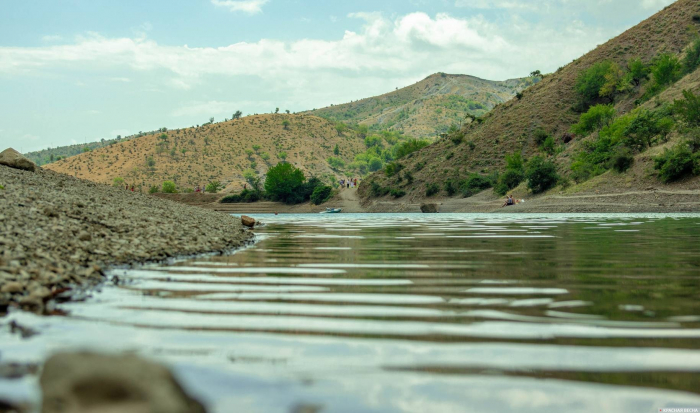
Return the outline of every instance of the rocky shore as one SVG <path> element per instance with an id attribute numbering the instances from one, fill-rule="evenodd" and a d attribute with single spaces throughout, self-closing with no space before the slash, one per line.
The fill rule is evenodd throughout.
<path id="1" fill-rule="evenodd" d="M 86 181 L 38 168 L 34 171 L 17 169 L 0 164 L 0 314 L 12 304 L 34 311 L 43 311 L 50 308 L 54 300 L 68 300 L 79 287 L 94 285 L 104 280 L 104 270 L 110 266 L 156 261 L 176 256 L 226 251 L 242 246 L 252 238 L 252 234 L 243 227 L 240 220 L 228 215 Z"/>

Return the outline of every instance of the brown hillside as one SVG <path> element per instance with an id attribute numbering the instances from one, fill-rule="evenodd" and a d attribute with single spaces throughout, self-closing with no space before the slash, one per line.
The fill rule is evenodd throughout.
<path id="1" fill-rule="evenodd" d="M 287 152 L 287 161 L 304 170 L 306 174 L 333 179 L 337 176 L 327 163 L 327 158 L 333 155 L 334 146 L 338 145 L 341 158 L 349 163 L 355 155 L 365 149 L 363 141 L 350 131 L 340 135 L 331 122 L 315 116 L 301 115 L 270 114 L 246 117 L 242 119 L 190 128 L 166 131 L 167 139 L 161 139 L 162 132 L 115 144 L 44 166 L 48 169 L 97 182 L 111 184 L 116 176 L 123 178 L 127 184 L 146 190 L 152 185 L 160 186 L 164 180 L 173 180 L 181 189 L 192 188 L 218 179 L 230 189 L 243 187 L 243 170 L 254 169 L 261 175 L 281 160 L 277 154 Z M 250 158 L 245 150 L 253 150 L 254 145 L 261 146 Z M 156 163 L 149 167 L 149 157 Z M 269 155 L 268 161 L 263 159 L 265 153 Z M 286 127 L 282 124 L 285 120 L 290 124 Z"/>
<path id="2" fill-rule="evenodd" d="M 416 201 L 425 198 L 425 188 L 430 183 L 442 184 L 448 178 L 463 179 L 473 172 L 485 173 L 500 169 L 504 164 L 505 155 L 521 150 L 526 159 L 539 151 L 534 141 L 535 130 L 541 128 L 558 138 L 570 130 L 571 125 L 577 122 L 580 114 L 573 110 L 578 98 L 575 91 L 575 84 L 580 74 L 597 62 L 612 60 L 624 67 L 631 58 L 640 57 L 646 64 L 661 53 L 680 54 L 697 33 L 699 25 L 692 17 L 700 12 L 700 3 L 696 0 L 679 0 L 662 11 L 546 77 L 540 82 L 524 91 L 522 99 L 513 99 L 496 107 L 484 117 L 483 123 L 474 122 L 465 126 L 462 131 L 464 135 L 463 143 L 457 145 L 448 139 L 443 139 L 400 161 L 405 170 L 412 172 L 414 184 L 406 188 L 409 193 L 408 199 Z M 365 179 L 365 183 L 375 181 L 384 187 L 403 186 L 394 178 L 387 178 L 382 171 Z M 641 94 L 642 90 L 636 90 L 624 99 L 615 103 L 619 113 L 623 113 L 633 108 L 633 103 Z M 364 199 L 369 196 L 367 185 L 359 188 Z"/>
<path id="3" fill-rule="evenodd" d="M 454 75 L 438 73 L 407 87 L 382 95 L 344 104 L 311 111 L 309 113 L 335 121 L 364 124 L 373 129 L 388 129 L 402 131 L 408 135 L 420 138 L 436 136 L 446 131 L 453 124 L 462 125 L 466 114 L 481 116 L 490 111 L 495 106 L 511 99 L 519 92 L 537 82 L 540 78 L 526 78 L 503 81 L 490 81 L 466 75 Z"/>

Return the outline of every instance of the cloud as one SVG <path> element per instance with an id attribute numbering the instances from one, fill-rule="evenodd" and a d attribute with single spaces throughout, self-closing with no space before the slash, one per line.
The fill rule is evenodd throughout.
<path id="1" fill-rule="evenodd" d="M 218 7 L 228 8 L 232 12 L 237 12 L 241 11 L 250 14 L 256 14 L 262 12 L 262 7 L 270 1 L 268 0 L 211 0 L 212 4 Z"/>
<path id="2" fill-rule="evenodd" d="M 41 40 L 44 42 L 57 42 L 63 40 L 63 37 L 59 35 L 46 35 L 41 38 Z"/>

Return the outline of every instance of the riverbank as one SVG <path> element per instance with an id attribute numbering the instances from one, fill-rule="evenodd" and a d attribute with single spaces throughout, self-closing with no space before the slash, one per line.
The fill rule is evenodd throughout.
<path id="1" fill-rule="evenodd" d="M 34 172 L 19 170 L 0 165 L 0 297 L 0 314 L 11 304 L 35 311 L 51 310 L 52 302 L 73 299 L 80 286 L 91 286 L 103 281 L 106 267 L 157 261 L 176 256 L 228 251 L 241 246 L 251 239 L 252 234 L 243 228 L 239 219 L 224 214 L 82 180 L 39 168 Z"/>

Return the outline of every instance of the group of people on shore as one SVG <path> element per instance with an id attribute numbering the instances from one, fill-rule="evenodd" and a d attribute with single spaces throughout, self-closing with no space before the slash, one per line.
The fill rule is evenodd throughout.
<path id="1" fill-rule="evenodd" d="M 125 184 L 125 190 L 133 192 L 135 192 L 135 186 L 133 184 L 130 186 L 127 184 Z"/>
<path id="2" fill-rule="evenodd" d="M 344 179 L 340 179 L 339 182 L 341 188 L 348 188 L 346 189 L 356 188 L 358 184 L 358 179 L 356 178 L 346 178 Z"/>
<path id="3" fill-rule="evenodd" d="M 198 185 L 195 188 L 194 192 L 197 193 L 204 193 L 205 191 L 205 187 L 203 184 L 202 186 Z"/>
<path id="4" fill-rule="evenodd" d="M 508 196 L 505 201 L 505 202 L 501 207 L 501 208 L 510 206 L 514 206 L 521 203 L 523 203 L 526 201 L 523 199 L 515 199 L 514 200 L 513 195 L 508 195 Z"/>

